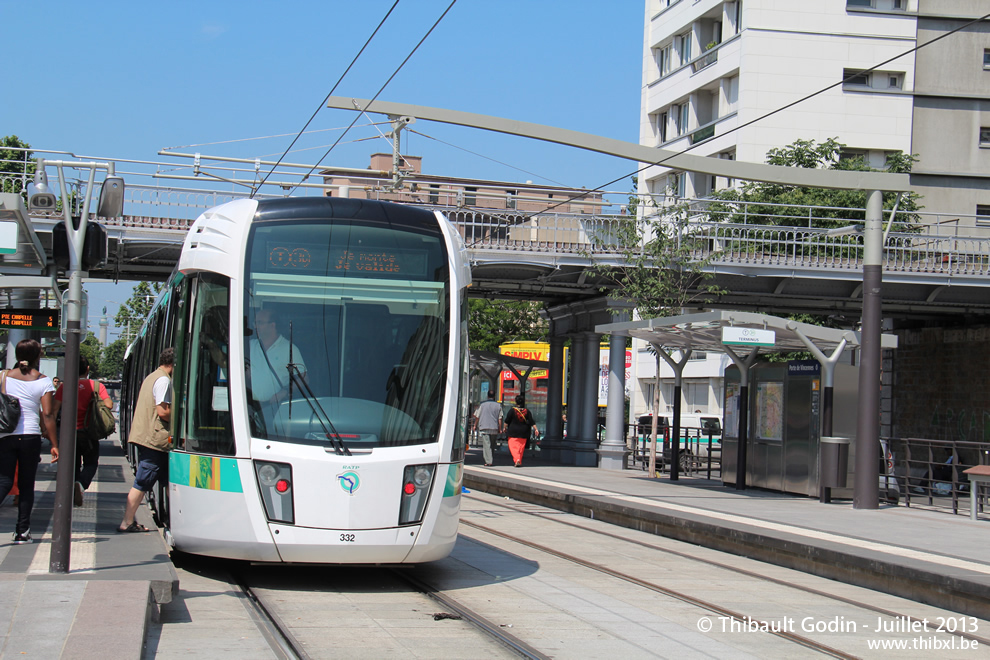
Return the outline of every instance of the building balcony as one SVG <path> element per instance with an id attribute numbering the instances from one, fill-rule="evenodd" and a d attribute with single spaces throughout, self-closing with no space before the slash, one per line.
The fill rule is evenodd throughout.
<path id="1" fill-rule="evenodd" d="M 653 113 L 689 95 L 699 89 L 711 89 L 718 85 L 719 79 L 734 75 L 738 72 L 741 55 L 741 38 L 736 35 L 648 85 L 646 92 L 646 100 L 647 112 Z"/>

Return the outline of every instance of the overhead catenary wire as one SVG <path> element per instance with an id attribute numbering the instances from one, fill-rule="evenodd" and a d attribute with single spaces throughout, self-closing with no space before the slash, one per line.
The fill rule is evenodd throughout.
<path id="1" fill-rule="evenodd" d="M 395 1 L 384 16 L 358 52 L 330 90 L 322 102 L 316 109 L 306 123 L 279 158 L 277 163 L 267 172 L 258 185 L 259 188 L 265 183 L 278 166 L 278 165 L 288 154 L 304 132 L 312 122 L 323 107 L 352 68 L 397 6 L 401 0 L 395 0 Z M 344 135 L 356 123 L 351 121 L 351 125 L 344 131 Z"/>
<path id="2" fill-rule="evenodd" d="M 359 113 L 340 137 L 325 153 L 319 160 L 302 179 L 301 181 L 305 181 L 315 170 L 319 168 L 322 162 L 343 138 L 367 109 L 368 105 L 374 102 L 377 98 L 398 74 L 455 5 L 458 0 L 453 0 L 426 33 L 369 101 L 365 108 L 361 108 Z M 329 95 L 328 93 L 327 100 L 332 95 L 333 89 Z M 294 188 L 288 191 L 289 195 Z"/>

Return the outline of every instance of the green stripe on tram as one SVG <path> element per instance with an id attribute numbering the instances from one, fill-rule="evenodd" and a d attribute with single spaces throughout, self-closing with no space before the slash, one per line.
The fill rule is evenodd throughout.
<path id="1" fill-rule="evenodd" d="M 169 453 L 169 479 L 171 483 L 197 488 L 225 492 L 242 493 L 243 489 L 236 459 L 205 455 L 200 455 L 174 451 Z"/>
<path id="2" fill-rule="evenodd" d="M 463 463 L 454 463 L 447 466 L 448 469 L 444 487 L 443 498 L 452 497 L 460 494 L 461 490 Z"/>

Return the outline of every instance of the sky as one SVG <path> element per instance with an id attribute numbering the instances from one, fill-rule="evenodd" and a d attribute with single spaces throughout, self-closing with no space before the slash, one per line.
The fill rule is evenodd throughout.
<path id="1" fill-rule="evenodd" d="M 364 116 L 341 138 L 354 112 L 322 108 L 322 102 L 396 0 L 250 1 L 97 2 L 0 0 L 8 59 L 3 76 L 7 92 L 0 100 L 0 136 L 14 134 L 38 150 L 63 151 L 91 159 L 114 160 L 128 184 L 194 186 L 149 177 L 157 170 L 189 175 L 189 160 L 159 155 L 160 150 L 276 161 L 318 108 L 317 115 L 286 161 L 316 164 L 339 138 L 322 165 L 366 168 L 372 153 L 392 151 L 368 119 L 383 121 L 381 114 Z M 379 95 L 379 99 L 483 114 L 558 127 L 633 142 L 638 142 L 644 8 L 643 0 L 459 0 Z M 419 120 L 401 150 L 423 157 L 423 172 L 441 175 L 593 188 L 621 178 L 607 190 L 629 191 L 635 163 L 552 144 Z M 375 96 L 447 8 L 451 0 L 401 0 L 333 95 L 369 99 Z M 130 285 L 89 284 L 89 322 L 94 333 L 104 305 L 111 318 L 130 293 Z M 150 161 L 164 165 L 128 163 L 122 160 Z"/>

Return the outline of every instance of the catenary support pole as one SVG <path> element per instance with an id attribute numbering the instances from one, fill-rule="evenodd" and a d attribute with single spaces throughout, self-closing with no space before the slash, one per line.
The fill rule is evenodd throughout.
<path id="1" fill-rule="evenodd" d="M 862 317 L 857 430 L 853 509 L 879 509 L 879 474 L 878 470 L 880 417 L 882 292 L 882 193 L 876 190 L 868 193 L 864 234 L 863 296 L 863 312 Z"/>

